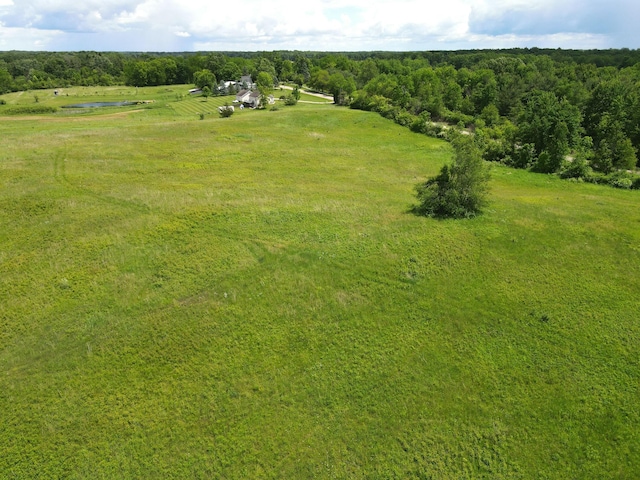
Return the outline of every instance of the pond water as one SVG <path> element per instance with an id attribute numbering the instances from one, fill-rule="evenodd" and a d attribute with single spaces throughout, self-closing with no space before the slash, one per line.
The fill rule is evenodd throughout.
<path id="1" fill-rule="evenodd" d="M 123 101 L 119 102 L 96 102 L 82 103 L 70 105 L 65 105 L 61 108 L 91 108 L 108 107 L 127 106 L 136 104 L 136 102 Z"/>

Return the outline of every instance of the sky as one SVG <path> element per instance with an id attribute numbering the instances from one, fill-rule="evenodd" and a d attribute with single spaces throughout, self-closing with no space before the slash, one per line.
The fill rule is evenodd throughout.
<path id="1" fill-rule="evenodd" d="M 640 0 L 306 0 L 299 2 L 280 0 L 189 0 L 0 0 L 0 50 L 79 51 L 83 50 L 171 52 L 194 51 L 263 51 L 286 50 L 321 51 L 392 51 L 447 50 L 526 47 L 589 49 L 640 48 Z"/>

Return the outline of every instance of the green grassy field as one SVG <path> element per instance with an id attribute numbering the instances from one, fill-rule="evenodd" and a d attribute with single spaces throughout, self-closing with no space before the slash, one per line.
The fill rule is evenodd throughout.
<path id="1" fill-rule="evenodd" d="M 200 95 L 192 96 L 188 94 L 189 90 L 194 85 L 173 85 L 167 86 L 142 88 L 119 86 L 107 87 L 75 87 L 24 92 L 17 92 L 1 96 L 6 102 L 6 106 L 0 105 L 0 117 L 4 110 L 15 107 L 51 106 L 60 108 L 80 103 L 97 102 L 138 101 L 153 101 L 153 103 L 142 105 L 133 105 L 126 107 L 110 107 L 74 109 L 62 109 L 57 112 L 58 116 L 99 115 L 104 115 L 108 113 L 120 113 L 143 108 L 147 110 L 156 110 L 164 116 L 193 117 L 199 118 L 201 114 L 218 116 L 218 106 L 227 105 L 232 105 L 236 95 L 222 96 L 213 96 L 206 99 Z M 300 97 L 301 102 L 322 103 L 330 104 L 333 102 L 301 92 Z M 280 106 L 279 97 L 291 93 L 291 91 L 277 89 L 272 92 L 276 100 L 276 105 Z M 236 115 L 248 113 L 238 109 Z"/>
<path id="2" fill-rule="evenodd" d="M 1 117 L 3 109 L 33 96 L 12 94 L 0 113 L 0 478 L 345 478 L 536 478 L 636 478 L 640 464 L 640 192 L 566 181 L 494 166 L 489 207 L 483 216 L 465 221 L 441 221 L 412 216 L 413 185 L 438 171 L 452 153 L 447 143 L 412 133 L 374 114 L 326 105 L 302 105 L 271 111 L 246 111 L 223 120 L 212 114 L 201 121 L 187 107 L 200 99 L 176 98 L 177 90 L 157 88 L 135 98 L 157 100 L 152 106 L 32 117 Z M 86 97 L 121 98 L 122 91 L 99 91 Z"/>

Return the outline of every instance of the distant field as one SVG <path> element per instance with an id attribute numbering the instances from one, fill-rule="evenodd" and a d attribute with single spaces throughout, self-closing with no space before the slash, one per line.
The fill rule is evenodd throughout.
<path id="1" fill-rule="evenodd" d="M 178 95 L 188 96 L 188 91 L 194 85 L 174 85 L 158 87 L 148 87 L 140 88 L 123 86 L 103 87 L 75 87 L 10 93 L 2 96 L 9 105 L 35 104 L 35 97 L 39 98 L 37 103 L 59 106 L 76 103 L 80 101 L 107 101 L 140 100 L 175 101 Z M 54 95 L 56 90 L 59 95 Z"/>
<path id="2" fill-rule="evenodd" d="M 0 478 L 456 478 L 636 478 L 640 461 L 640 194 L 494 166 L 489 207 L 483 216 L 466 221 L 439 221 L 411 215 L 414 184 L 437 172 L 452 152 L 446 143 L 413 133 L 374 114 L 326 105 L 299 105 L 272 111 L 244 111 L 224 120 L 212 114 L 199 121 L 198 112 L 215 110 L 222 98 L 187 98 L 181 86 L 150 89 L 69 89 L 70 99 L 156 99 L 150 106 L 12 118 L 0 118 Z M 9 105 L 35 102 L 31 93 L 3 95 Z M 39 103 L 61 105 L 65 99 L 40 92 Z"/>
<path id="3" fill-rule="evenodd" d="M 324 98 L 302 92 L 300 92 L 300 101 L 304 102 L 321 103 L 329 103 L 327 104 L 333 103 L 332 101 Z M 276 89 L 273 94 L 276 99 L 283 95 L 291 94 L 291 90 L 289 90 L 282 88 L 284 89 Z"/>
<path id="4" fill-rule="evenodd" d="M 18 92 L 2 96 L 6 100 L 7 106 L 0 106 L 0 117 L 4 108 L 9 108 L 13 106 L 28 106 L 41 105 L 60 107 L 81 103 L 96 102 L 139 101 L 146 101 L 153 100 L 152 104 L 141 106 L 146 109 L 169 109 L 162 114 L 199 118 L 200 114 L 211 115 L 218 115 L 218 107 L 227 104 L 232 105 L 235 99 L 235 95 L 225 96 L 212 96 L 206 99 L 200 95 L 192 96 L 188 92 L 194 85 L 174 85 L 170 86 L 137 88 L 121 86 L 107 87 L 74 87 L 57 89 L 59 95 L 55 95 L 53 89 L 27 92 Z M 125 107 L 110 107 L 86 110 L 73 109 L 69 110 L 61 110 L 57 115 L 101 114 L 141 109 L 140 105 Z M 330 104 L 332 102 L 309 94 L 301 93 L 301 101 Z M 275 89 L 273 94 L 279 105 L 279 97 L 291 91 Z M 246 113 L 238 110 L 237 114 Z"/>

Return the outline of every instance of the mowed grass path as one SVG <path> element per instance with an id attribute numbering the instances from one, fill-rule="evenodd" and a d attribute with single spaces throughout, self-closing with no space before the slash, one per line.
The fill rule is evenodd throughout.
<path id="1" fill-rule="evenodd" d="M 194 116 L 199 118 L 199 114 L 213 114 L 218 116 L 218 107 L 225 105 L 233 105 L 234 96 L 219 96 L 206 98 L 201 96 L 196 96 L 192 97 L 188 97 L 180 101 L 172 102 L 171 101 L 170 106 L 178 115 L 187 116 Z M 237 110 L 236 114 L 240 114 L 244 112 L 236 105 L 233 111 Z"/>
<path id="2" fill-rule="evenodd" d="M 24 119 L 0 122 L 0 425 L 0 478 L 634 478 L 640 464 L 640 216 L 638 192 L 565 182 L 554 178 L 494 166 L 490 207 L 483 217 L 462 221 L 438 221 L 409 215 L 414 184 L 435 172 L 451 157 L 448 144 L 414 134 L 373 114 L 326 106 L 301 105 L 276 111 L 246 112 L 228 119 L 180 117 L 163 108 L 110 117 Z"/>

